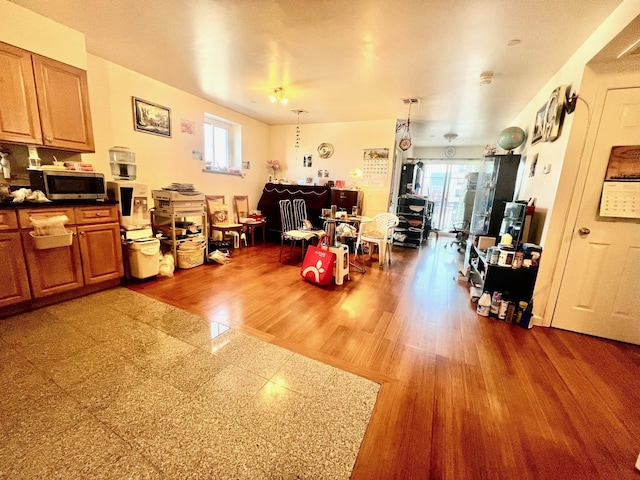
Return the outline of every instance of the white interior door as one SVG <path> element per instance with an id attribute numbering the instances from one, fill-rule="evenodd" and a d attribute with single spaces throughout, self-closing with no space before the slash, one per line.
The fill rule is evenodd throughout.
<path id="1" fill-rule="evenodd" d="M 640 145 L 640 87 L 626 89 L 610 90 L 607 94 L 584 191 L 572 237 L 567 263 L 552 323 L 555 327 L 636 344 L 640 343 L 640 220 L 600 217 L 599 210 L 603 183 L 612 146 Z"/>

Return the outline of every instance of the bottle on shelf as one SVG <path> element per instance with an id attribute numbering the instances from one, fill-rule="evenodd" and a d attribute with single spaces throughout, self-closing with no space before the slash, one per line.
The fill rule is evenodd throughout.
<path id="1" fill-rule="evenodd" d="M 498 316 L 497 316 L 499 320 L 506 321 L 507 314 L 508 308 L 511 302 L 510 301 L 510 296 L 509 292 L 505 292 L 502 296 L 501 302 L 499 307 Z"/>
<path id="2" fill-rule="evenodd" d="M 518 306 L 514 320 L 514 323 L 520 325 L 521 323 L 524 311 L 526 310 L 528 306 L 528 302 L 524 301 L 519 301 Z"/>
<path id="3" fill-rule="evenodd" d="M 495 317 L 493 318 L 498 318 L 499 311 L 502 298 L 502 293 L 500 292 L 494 291 L 493 294 L 491 298 L 490 311 L 490 316 Z"/>
<path id="4" fill-rule="evenodd" d="M 483 293 L 478 301 L 477 310 L 477 314 L 483 316 L 488 317 L 490 312 L 491 304 L 491 297 L 488 291 L 483 292 Z"/>
<path id="5" fill-rule="evenodd" d="M 505 322 L 510 324 L 514 323 L 514 318 L 516 311 L 516 304 L 514 301 L 510 301 L 508 305 L 507 310 L 505 321 Z"/>
<path id="6" fill-rule="evenodd" d="M 522 328 L 526 328 L 528 329 L 532 328 L 532 320 L 533 298 L 528 302 L 520 302 L 522 303 L 526 303 L 526 307 L 523 311 L 519 324 Z"/>

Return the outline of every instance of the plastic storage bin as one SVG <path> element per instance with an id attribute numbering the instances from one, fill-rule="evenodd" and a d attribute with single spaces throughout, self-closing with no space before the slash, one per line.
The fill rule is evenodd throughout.
<path id="1" fill-rule="evenodd" d="M 34 243 L 34 247 L 39 250 L 56 248 L 70 246 L 73 242 L 73 231 L 66 231 L 66 233 L 51 235 L 37 235 L 33 232 L 29 232 L 29 234 L 32 238 Z"/>
<path id="2" fill-rule="evenodd" d="M 131 276 L 140 279 L 145 279 L 157 275 L 159 271 L 159 260 L 160 240 L 153 238 L 134 241 L 127 246 L 127 250 L 129 265 Z"/>

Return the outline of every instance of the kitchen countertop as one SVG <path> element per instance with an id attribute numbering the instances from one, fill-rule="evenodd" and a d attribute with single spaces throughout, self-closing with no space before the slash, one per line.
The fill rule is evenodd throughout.
<path id="1" fill-rule="evenodd" d="M 44 203 L 30 202 L 13 203 L 12 201 L 6 201 L 0 202 L 0 209 L 9 209 L 32 208 L 53 208 L 61 206 L 76 206 L 80 207 L 85 206 L 118 205 L 118 201 L 108 200 L 100 201 L 96 200 L 86 199 L 84 200 L 58 200 Z"/>

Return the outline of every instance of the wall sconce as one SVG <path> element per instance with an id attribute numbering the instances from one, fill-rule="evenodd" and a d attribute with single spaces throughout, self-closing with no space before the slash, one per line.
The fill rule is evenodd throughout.
<path id="1" fill-rule="evenodd" d="M 282 87 L 277 87 L 279 88 L 274 89 L 272 93 L 269 97 L 270 101 L 273 103 L 277 103 L 286 104 L 288 103 L 288 99 L 284 90 Z"/>

